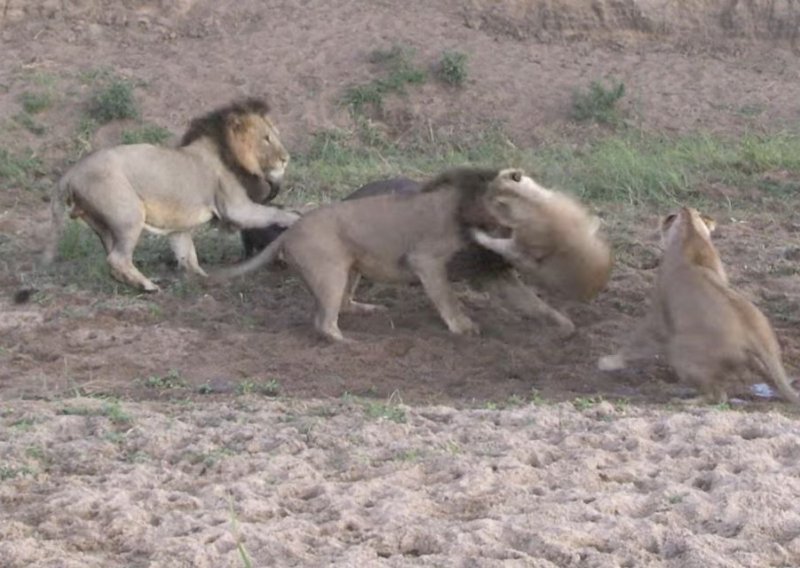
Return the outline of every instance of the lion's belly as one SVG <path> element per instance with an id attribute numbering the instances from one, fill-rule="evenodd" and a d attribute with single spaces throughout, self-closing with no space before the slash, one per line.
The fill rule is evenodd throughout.
<path id="1" fill-rule="evenodd" d="M 391 261 L 374 258 L 367 255 L 357 260 L 355 267 L 358 272 L 368 279 L 378 282 L 411 282 L 415 280 L 415 276 L 401 258 Z"/>
<path id="2" fill-rule="evenodd" d="M 210 221 L 213 215 L 209 207 L 188 207 L 156 201 L 145 202 L 145 227 L 148 231 L 161 234 L 179 231 L 189 230 Z"/>

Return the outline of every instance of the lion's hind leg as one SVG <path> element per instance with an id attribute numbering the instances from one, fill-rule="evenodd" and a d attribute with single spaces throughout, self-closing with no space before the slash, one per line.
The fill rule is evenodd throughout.
<path id="1" fill-rule="evenodd" d="M 200 267 L 191 234 L 187 232 L 177 232 L 169 235 L 170 245 L 178 263 L 179 268 L 202 277 L 208 277 L 207 273 Z"/>
<path id="2" fill-rule="evenodd" d="M 315 243 L 308 244 L 300 240 L 293 242 L 288 242 L 284 251 L 286 261 L 299 272 L 304 282 L 316 300 L 316 311 L 314 317 L 314 327 L 322 335 L 329 339 L 340 342 L 346 341 L 338 325 L 338 317 L 347 292 L 351 263 L 332 250 L 320 251 Z"/>
<path id="3" fill-rule="evenodd" d="M 158 286 L 140 272 L 133 263 L 133 253 L 145 223 L 145 213 L 142 203 L 138 202 L 132 207 L 120 207 L 111 215 L 104 216 L 99 222 L 108 227 L 111 235 L 111 249 L 108 253 L 107 260 L 111 268 L 112 275 L 117 279 L 148 292 L 154 292 L 159 290 Z"/>
<path id="4" fill-rule="evenodd" d="M 721 404 L 727 402 L 726 381 L 727 375 L 735 371 L 734 366 L 725 363 L 724 359 L 717 357 L 713 350 L 697 344 L 692 337 L 676 337 L 669 343 L 668 350 L 669 363 L 682 382 L 698 388 L 706 402 L 713 404 Z"/>
<path id="5" fill-rule="evenodd" d="M 382 305 L 354 301 L 353 297 L 360 281 L 361 275 L 357 270 L 351 269 L 348 276 L 348 281 L 346 291 L 342 302 L 341 311 L 347 313 L 372 313 L 378 311 L 384 311 L 388 308 Z"/>

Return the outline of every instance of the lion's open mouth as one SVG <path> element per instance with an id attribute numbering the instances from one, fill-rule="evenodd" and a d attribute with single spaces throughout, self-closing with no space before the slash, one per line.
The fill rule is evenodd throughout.
<path id="1" fill-rule="evenodd" d="M 269 192 L 265 200 L 267 202 L 272 201 L 280 192 L 282 184 L 281 181 L 275 181 L 268 179 L 266 180 L 269 187 Z"/>

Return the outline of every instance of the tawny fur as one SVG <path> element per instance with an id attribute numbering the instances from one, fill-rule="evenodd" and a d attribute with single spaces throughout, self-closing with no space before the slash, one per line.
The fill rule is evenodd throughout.
<path id="1" fill-rule="evenodd" d="M 133 252 L 143 229 L 168 236 L 180 267 L 200 276 L 207 275 L 199 265 L 191 235 L 192 230 L 214 218 L 234 228 L 262 227 L 275 223 L 291 225 L 298 215 L 255 203 L 250 198 L 267 186 L 278 187 L 290 157 L 279 139 L 277 130 L 267 115 L 268 107 L 261 99 L 247 99 L 214 111 L 193 121 L 179 148 L 166 148 L 145 144 L 116 146 L 93 153 L 71 168 L 58 183 L 52 200 L 53 232 L 44 254 L 44 262 L 54 261 L 63 226 L 66 206 L 71 206 L 71 217 L 83 219 L 99 236 L 106 252 L 112 275 L 119 280 L 147 291 L 155 291 L 159 288 L 133 265 Z"/>
<path id="2" fill-rule="evenodd" d="M 800 405 L 800 397 L 791 387 L 781 361 L 780 347 L 768 320 L 760 310 L 747 299 L 730 287 L 719 255 L 711 240 L 712 222 L 693 209 L 683 207 L 676 215 L 667 216 L 662 224 L 662 242 L 665 248 L 649 314 L 636 331 L 632 340 L 616 354 L 601 358 L 598 364 L 604 371 L 624 368 L 629 361 L 665 352 L 667 360 L 680 379 L 696 386 L 710 402 L 726 402 L 728 387 L 742 377 L 747 370 L 755 371 L 767 377 L 787 401 Z"/>
<path id="3" fill-rule="evenodd" d="M 298 271 L 317 302 L 315 328 L 322 334 L 337 341 L 343 339 L 337 323 L 340 309 L 373 310 L 379 307 L 352 302 L 352 294 L 361 274 L 374 281 L 389 282 L 420 281 L 448 327 L 453 333 L 478 333 L 478 327 L 463 311 L 448 281 L 447 265 L 452 258 L 469 245 L 468 224 L 479 217 L 488 220 L 489 216 L 479 214 L 482 193 L 488 190 L 489 182 L 498 178 L 498 171 L 460 169 L 446 172 L 427 184 L 421 193 L 380 195 L 326 205 L 306 215 L 259 254 L 248 261 L 215 275 L 216 280 L 245 274 L 270 262 L 280 254 L 287 263 Z M 528 302 L 531 310 L 541 310 L 543 303 L 513 275 L 504 274 L 497 284 L 515 300 Z M 498 183 L 515 183 L 509 170 Z M 520 298 L 520 287 L 529 293 Z M 522 176 L 516 169 L 514 176 Z"/>
<path id="4" fill-rule="evenodd" d="M 542 287 L 571 299 L 587 301 L 595 297 L 608 283 L 612 266 L 612 259 L 609 245 L 599 234 L 600 220 L 592 215 L 575 199 L 565 194 L 544 188 L 528 177 L 522 177 L 517 183 L 491 184 L 486 197 L 489 211 L 500 223 L 511 228 L 513 234 L 506 238 L 493 237 L 481 230 L 473 231 L 476 242 L 503 256 Z"/>

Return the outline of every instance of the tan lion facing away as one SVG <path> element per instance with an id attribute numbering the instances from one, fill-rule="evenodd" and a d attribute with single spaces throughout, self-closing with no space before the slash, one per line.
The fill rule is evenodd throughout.
<path id="1" fill-rule="evenodd" d="M 599 369 L 610 371 L 624 368 L 630 361 L 653 357 L 665 351 L 669 363 L 680 379 L 698 387 L 710 402 L 720 403 L 727 401 L 727 387 L 741 379 L 748 370 L 767 376 L 787 401 L 800 405 L 800 397 L 791 387 L 781 361 L 780 347 L 768 320 L 760 310 L 742 295 L 731 288 L 718 253 L 709 236 L 715 227 L 714 221 L 693 209 L 684 207 L 676 214 L 669 215 L 663 220 L 661 229 L 664 251 L 649 312 L 626 345 L 614 355 L 602 357 L 598 363 Z"/>
<path id="2" fill-rule="evenodd" d="M 383 194 L 330 204 L 307 214 L 256 256 L 247 261 L 214 275 L 215 280 L 229 278 L 250 272 L 270 262 L 279 255 L 300 274 L 318 304 L 313 323 L 317 331 L 334 341 L 344 339 L 337 324 L 340 310 L 372 311 L 383 307 L 353 302 L 353 293 L 361 275 L 379 282 L 404 282 L 419 281 L 452 333 L 477 333 L 478 327 L 463 311 L 448 281 L 448 262 L 471 245 L 469 230 L 476 227 L 488 231 L 501 229 L 503 223 L 492 215 L 492 196 L 505 188 L 530 184 L 531 180 L 518 169 L 488 170 L 457 168 L 443 173 L 427 183 L 420 192 Z M 542 248 L 551 251 L 550 259 L 544 259 L 540 269 L 555 281 L 557 275 L 550 272 L 551 266 L 563 266 L 558 261 L 562 254 L 572 254 L 569 248 L 561 249 L 549 241 L 559 238 L 553 231 L 539 234 Z M 538 209 L 534 203 L 527 203 L 525 210 L 528 224 L 542 221 L 540 216 L 552 213 Z M 512 294 L 527 289 L 516 279 L 500 278 L 502 284 Z M 529 291 L 527 297 L 535 299 L 532 310 L 554 311 Z M 522 222 L 516 210 L 520 202 L 508 204 L 515 224 Z M 499 273 L 507 276 L 507 270 L 498 269 Z M 569 280 L 575 274 L 564 274 Z"/>
<path id="3" fill-rule="evenodd" d="M 295 214 L 255 203 L 276 193 L 290 157 L 280 141 L 277 129 L 268 116 L 269 108 L 266 102 L 257 98 L 248 98 L 215 110 L 192 121 L 178 148 L 167 148 L 146 144 L 116 146 L 93 153 L 76 164 L 59 181 L 52 202 L 53 234 L 44 254 L 45 264 L 54 260 L 62 231 L 66 207 L 71 206 L 71 217 L 83 219 L 99 236 L 105 249 L 112 274 L 115 278 L 146 291 L 155 291 L 159 288 L 133 265 L 133 252 L 142 230 L 167 235 L 180 267 L 200 276 L 207 275 L 199 265 L 191 234 L 192 230 L 214 218 L 237 228 L 264 227 L 271 224 L 290 225 L 298 218 Z"/>

